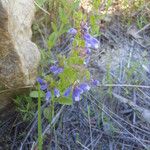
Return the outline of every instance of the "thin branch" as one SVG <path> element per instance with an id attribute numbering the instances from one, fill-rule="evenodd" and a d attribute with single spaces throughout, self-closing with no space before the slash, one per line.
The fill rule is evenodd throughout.
<path id="1" fill-rule="evenodd" d="M 45 13 L 50 16 L 50 13 L 43 8 L 34 0 L 35 5 Z"/>
<path id="2" fill-rule="evenodd" d="M 150 87 L 150 86 L 141 85 L 137 85 L 125 84 L 101 84 L 98 86 L 103 87 L 127 87 L 140 88 L 144 88 L 149 89 Z"/>

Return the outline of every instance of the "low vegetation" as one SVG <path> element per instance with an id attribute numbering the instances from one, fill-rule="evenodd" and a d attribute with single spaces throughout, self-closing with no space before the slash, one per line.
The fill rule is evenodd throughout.
<path id="1" fill-rule="evenodd" d="M 79 149 L 94 150 L 105 149 L 142 150 L 150 148 L 150 62 L 149 64 L 150 56 L 150 21 L 150 2 L 147 0 L 134 0 L 130 1 L 126 0 L 92 0 L 36 0 L 35 4 L 37 8 L 36 18 L 33 27 L 33 39 L 37 44 L 41 52 L 41 62 L 39 68 L 39 73 L 35 87 L 30 91 L 29 95 L 20 96 L 15 99 L 16 109 L 19 114 L 16 119 L 11 129 L 9 138 L 6 140 L 10 142 L 11 149 L 21 149 L 19 150 L 36 149 L 40 150 L 44 149 L 67 150 L 71 149 L 75 150 Z M 2 127 L 8 127 L 5 123 Z"/>

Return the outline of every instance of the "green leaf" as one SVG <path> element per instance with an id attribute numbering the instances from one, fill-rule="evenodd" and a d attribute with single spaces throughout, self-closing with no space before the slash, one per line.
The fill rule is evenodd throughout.
<path id="1" fill-rule="evenodd" d="M 45 80 L 50 83 L 50 86 L 48 87 L 52 88 L 56 86 L 56 82 L 55 79 L 54 79 L 52 74 L 47 75 L 45 76 Z"/>
<path id="2" fill-rule="evenodd" d="M 34 98 L 38 98 L 38 93 L 39 91 L 31 91 L 30 93 L 30 97 Z M 45 95 L 46 94 L 42 91 L 40 91 L 40 96 L 40 97 L 44 97 Z"/>
<path id="3" fill-rule="evenodd" d="M 59 99 L 58 97 L 58 101 L 60 104 L 67 105 L 72 105 L 73 101 L 72 103 L 72 98 L 70 97 L 60 97 Z"/>
<path id="4" fill-rule="evenodd" d="M 51 22 L 51 25 L 54 32 L 57 32 L 57 25 L 53 22 Z"/>
<path id="5" fill-rule="evenodd" d="M 67 24 L 68 23 L 68 19 L 67 15 L 64 10 L 60 7 L 59 10 L 59 15 L 60 19 L 63 24 Z"/>
<path id="6" fill-rule="evenodd" d="M 79 58 L 79 52 L 74 50 L 74 52 L 73 50 L 71 55 L 67 60 L 67 64 L 70 65 L 75 65 L 75 64 L 79 65 L 83 65 L 83 60 L 80 56 Z"/>
<path id="7" fill-rule="evenodd" d="M 91 75 L 89 71 L 87 69 L 85 72 L 85 76 L 87 80 L 90 80 Z"/>
<path id="8" fill-rule="evenodd" d="M 94 0 L 93 3 L 94 9 L 98 10 L 100 6 L 101 2 L 101 0 Z"/>
<path id="9" fill-rule="evenodd" d="M 62 73 L 59 75 L 60 79 L 57 86 L 60 90 L 62 92 L 68 87 L 72 84 L 78 79 L 77 76 L 77 71 L 71 67 L 65 67 L 63 73 Z"/>
<path id="10" fill-rule="evenodd" d="M 48 44 L 49 48 L 52 48 L 54 46 L 57 39 L 57 32 L 53 32 L 52 35 L 51 33 L 48 39 Z"/>
<path id="11" fill-rule="evenodd" d="M 67 32 L 68 29 L 66 24 L 62 23 L 61 24 L 59 30 L 58 34 L 59 32 L 59 36 L 60 36 L 66 32 Z"/>

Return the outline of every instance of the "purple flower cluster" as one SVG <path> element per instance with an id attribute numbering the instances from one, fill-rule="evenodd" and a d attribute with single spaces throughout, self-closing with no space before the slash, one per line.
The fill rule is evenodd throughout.
<path id="1" fill-rule="evenodd" d="M 92 88 L 86 83 L 82 83 L 77 86 L 75 86 L 72 93 L 72 97 L 74 101 L 80 101 L 81 97 L 81 93 L 82 95 L 83 93 L 88 91 Z M 48 89 L 48 85 L 45 80 L 41 79 L 43 78 L 38 77 L 37 80 L 37 81 L 40 85 L 40 89 L 43 91 L 45 91 L 45 97 L 46 101 L 50 101 L 50 100 L 52 96 L 51 97 L 51 93 Z M 63 96 L 68 97 L 70 96 L 72 89 L 71 85 L 70 87 L 65 90 Z M 57 98 L 61 96 L 60 93 L 59 89 L 55 88 L 54 89 L 54 96 Z M 100 84 L 98 80 L 96 80 L 92 79 L 92 84 L 95 86 L 99 86 L 99 84 Z"/>
<path id="2" fill-rule="evenodd" d="M 80 101 L 81 99 L 81 95 L 85 92 L 89 91 L 91 87 L 86 83 L 82 83 L 74 87 L 71 86 L 67 88 L 64 92 L 62 96 L 67 97 L 71 96 L 72 94 L 72 99 L 75 101 Z M 91 49 L 98 49 L 99 45 L 99 41 L 95 38 L 93 37 L 89 34 L 87 29 L 85 30 L 84 31 L 83 36 L 85 43 L 85 52 L 87 57 L 85 59 L 84 64 L 87 65 L 89 63 L 90 59 Z M 40 90 L 44 91 L 45 93 L 45 97 L 46 101 L 50 101 L 50 100 L 52 97 L 51 91 L 48 88 L 48 83 L 43 79 L 39 77 L 38 76 L 37 81 L 40 85 Z M 49 70 L 53 75 L 58 75 L 63 72 L 64 69 L 63 68 L 58 66 L 59 65 L 54 65 L 50 67 Z M 68 36 L 69 34 L 74 41 L 74 39 L 75 35 L 77 34 L 77 30 L 73 28 L 72 28 L 68 30 Z M 54 92 L 53 92 L 55 97 L 57 98 L 61 96 L 59 89 L 55 88 L 54 87 Z M 97 86 L 100 84 L 98 80 L 96 80 L 92 79 L 92 85 Z"/>
<path id="3" fill-rule="evenodd" d="M 40 89 L 43 91 L 47 89 L 48 87 L 48 85 L 46 81 L 39 77 L 38 76 L 37 81 L 40 85 Z"/>
<path id="4" fill-rule="evenodd" d="M 48 89 L 48 85 L 45 80 L 41 79 L 43 78 L 38 77 L 37 80 L 37 81 L 40 85 L 40 90 L 45 91 L 45 97 L 46 101 L 50 101 L 51 97 L 51 93 Z M 55 97 L 58 97 L 56 98 L 60 97 L 60 91 L 56 88 L 54 88 L 54 93 Z"/>
<path id="5" fill-rule="evenodd" d="M 81 29 L 84 41 L 85 41 L 85 44 L 86 48 L 94 49 L 98 49 L 99 47 L 99 41 L 91 35 L 89 33 L 89 28 L 87 24 L 87 23 L 82 22 L 81 25 Z"/>
<path id="6" fill-rule="evenodd" d="M 51 91 L 48 90 L 48 83 L 43 79 L 39 77 L 38 76 L 37 81 L 40 85 L 40 90 L 44 91 L 45 93 L 45 97 L 46 101 L 50 101 L 50 100 L 52 96 L 51 95 Z M 58 65 L 54 65 L 50 67 L 50 72 L 51 72 L 55 75 L 57 75 L 61 73 L 62 71 L 63 73 L 63 68 L 61 67 L 56 66 Z M 59 97 L 60 95 L 60 93 L 58 89 L 56 88 L 55 87 L 54 92 L 55 97 Z"/>
<path id="7" fill-rule="evenodd" d="M 67 33 L 67 38 L 70 44 L 69 43 L 69 47 L 73 45 L 72 44 L 74 40 L 77 33 L 77 30 L 74 28 L 70 28 Z"/>
<path id="8" fill-rule="evenodd" d="M 85 92 L 90 90 L 90 86 L 86 83 L 83 83 L 79 85 L 74 88 L 73 91 L 72 96 L 73 100 L 78 101 L 81 99 L 81 94 Z"/>
<path id="9" fill-rule="evenodd" d="M 83 36 L 84 40 L 85 40 L 85 44 L 86 48 L 97 49 L 99 48 L 99 42 L 96 38 L 92 37 L 89 33 L 85 33 Z"/>
<path id="10" fill-rule="evenodd" d="M 82 95 L 83 93 L 88 91 L 92 88 L 86 83 L 83 83 L 77 86 L 73 89 L 72 97 L 74 101 L 80 101 L 81 97 L 81 93 Z M 97 80 L 92 79 L 92 84 L 95 86 L 99 86 L 100 84 L 101 83 Z"/>
<path id="11" fill-rule="evenodd" d="M 89 29 L 87 25 L 87 24 L 82 23 L 81 25 L 81 29 L 84 41 L 85 41 L 85 52 L 87 55 L 84 61 L 84 64 L 87 65 L 89 65 L 87 64 L 91 61 L 90 60 L 91 49 L 94 49 L 95 50 L 99 48 L 99 41 L 91 35 L 89 33 Z"/>
<path id="12" fill-rule="evenodd" d="M 37 81 L 40 85 L 40 90 L 45 91 L 45 97 L 46 101 L 49 101 L 51 98 L 51 93 L 48 89 L 48 83 L 44 80 L 42 78 L 39 77 L 38 76 Z"/>

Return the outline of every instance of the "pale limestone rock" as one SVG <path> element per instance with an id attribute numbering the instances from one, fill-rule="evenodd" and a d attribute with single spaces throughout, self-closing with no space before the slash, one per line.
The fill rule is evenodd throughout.
<path id="1" fill-rule="evenodd" d="M 31 29 L 32 21 L 34 17 L 34 13 L 35 9 L 33 0 L 0 0 L 0 77 L 1 81 L 0 85 L 2 86 L 2 85 L 8 88 L 24 86 L 25 85 L 30 85 L 34 83 L 35 82 L 36 72 L 40 57 L 40 54 L 37 47 L 34 43 L 31 42 L 31 36 L 32 34 Z"/>
<path id="2" fill-rule="evenodd" d="M 31 40 L 32 33 L 31 29 L 32 21 L 34 17 L 35 8 L 33 0 L 0 0 L 0 111 L 10 103 L 10 99 L 8 98 L 16 92 L 20 93 L 19 89 L 20 87 L 31 86 L 35 83 L 35 80 L 38 66 L 40 58 L 40 53 L 37 47 Z M 6 92 L 1 93 L 5 88 Z M 8 90 L 9 92 L 6 91 Z"/>

